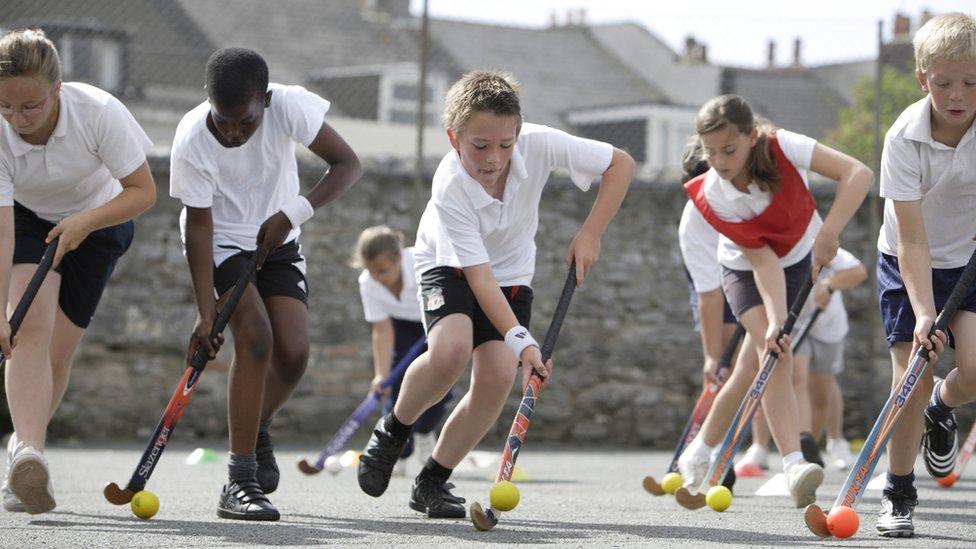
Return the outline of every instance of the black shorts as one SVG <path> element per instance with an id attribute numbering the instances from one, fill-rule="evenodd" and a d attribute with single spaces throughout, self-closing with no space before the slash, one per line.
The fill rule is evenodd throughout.
<path id="1" fill-rule="evenodd" d="M 754 307 L 764 305 L 756 283 L 753 270 L 743 271 L 729 269 L 723 266 L 723 289 L 729 304 L 737 319 L 741 319 L 742 314 Z M 811 275 L 811 255 L 807 254 L 802 260 L 784 269 L 786 288 L 787 310 L 791 308 L 803 284 Z"/>
<path id="2" fill-rule="evenodd" d="M 261 297 L 283 296 L 292 297 L 307 305 L 307 283 L 305 275 L 305 259 L 297 242 L 293 240 L 283 245 L 269 254 L 256 277 L 256 287 Z M 214 285 L 217 295 L 222 295 L 233 287 L 242 272 L 247 268 L 249 260 L 255 251 L 242 251 L 224 260 L 214 271 Z"/>
<path id="3" fill-rule="evenodd" d="M 117 262 L 131 244 L 134 233 L 134 225 L 131 220 L 123 223 L 91 232 L 78 248 L 66 254 L 55 271 L 61 275 L 58 303 L 60 308 L 72 323 L 84 330 L 89 325 Z M 14 209 L 15 242 L 13 264 L 38 264 L 47 248 L 45 238 L 55 224 L 40 218 L 31 210 L 15 202 Z"/>
<path id="4" fill-rule="evenodd" d="M 504 335 L 499 333 L 489 320 L 477 302 L 471 289 L 464 276 L 463 270 L 451 267 L 437 267 L 426 272 L 421 276 L 420 289 L 424 311 L 425 326 L 428 333 L 439 320 L 451 314 L 460 313 L 472 318 L 473 330 L 473 349 L 488 341 L 504 341 Z M 532 289 L 527 286 L 500 287 L 521 326 L 529 328 L 533 295 Z"/>

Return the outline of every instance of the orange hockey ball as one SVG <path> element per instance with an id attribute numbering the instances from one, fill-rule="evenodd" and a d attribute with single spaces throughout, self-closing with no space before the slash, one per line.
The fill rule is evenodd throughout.
<path id="1" fill-rule="evenodd" d="M 848 538 L 854 535 L 857 531 L 859 527 L 859 516 L 853 508 L 846 506 L 841 506 L 831 510 L 828 514 L 826 520 L 828 529 L 831 535 L 838 538 Z"/>
<path id="2" fill-rule="evenodd" d="M 957 476 L 955 472 L 951 472 L 948 476 L 935 479 L 939 485 L 945 488 L 949 488 L 953 486 L 957 480 Z"/>

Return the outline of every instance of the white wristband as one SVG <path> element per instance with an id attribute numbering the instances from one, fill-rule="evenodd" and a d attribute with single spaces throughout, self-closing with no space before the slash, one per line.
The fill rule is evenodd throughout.
<path id="1" fill-rule="evenodd" d="M 521 354 L 524 349 L 530 346 L 540 347 L 536 341 L 525 327 L 518 325 L 509 330 L 505 335 L 505 343 L 515 354 L 518 359 L 521 360 Z"/>
<path id="2" fill-rule="evenodd" d="M 303 196 L 297 195 L 283 205 L 280 210 L 289 220 L 293 228 L 297 228 L 303 223 L 313 216 L 314 210 L 309 201 Z"/>

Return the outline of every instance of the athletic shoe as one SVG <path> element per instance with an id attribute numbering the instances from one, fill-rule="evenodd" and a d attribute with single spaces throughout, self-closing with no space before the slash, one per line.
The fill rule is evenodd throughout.
<path id="1" fill-rule="evenodd" d="M 850 446 L 848 440 L 842 439 L 838 439 L 828 440 L 826 449 L 828 457 L 832 466 L 839 470 L 847 470 L 852 466 L 855 460 L 855 456 L 850 451 Z"/>
<path id="2" fill-rule="evenodd" d="M 816 500 L 816 491 L 823 481 L 824 475 L 822 467 L 812 463 L 799 463 L 787 468 L 785 474 L 789 491 L 797 508 L 803 508 L 815 502 Z"/>
<path id="3" fill-rule="evenodd" d="M 266 494 L 272 493 L 277 489 L 280 478 L 280 472 L 273 453 L 274 448 L 270 433 L 266 432 L 262 433 L 259 431 L 255 451 L 257 464 L 256 479 L 262 490 Z"/>
<path id="4" fill-rule="evenodd" d="M 915 498 L 906 497 L 898 493 L 893 493 L 885 490 L 882 495 L 880 512 L 876 522 L 876 530 L 879 535 L 887 537 L 913 537 L 914 533 L 913 518 L 913 511 L 918 502 Z"/>
<path id="5" fill-rule="evenodd" d="M 17 446 L 10 464 L 9 487 L 13 494 L 22 504 L 26 512 L 30 514 L 39 514 L 51 511 L 56 507 L 48 465 L 42 453 L 20 441 Z"/>
<path id="6" fill-rule="evenodd" d="M 739 463 L 753 463 L 765 471 L 769 469 L 768 464 L 768 450 L 760 445 L 752 444 L 743 456 Z"/>
<path id="7" fill-rule="evenodd" d="M 280 519 L 280 514 L 263 491 L 256 479 L 238 482 L 232 481 L 224 485 L 218 505 L 217 515 L 221 518 L 237 520 L 262 521 L 276 521 Z"/>
<path id="8" fill-rule="evenodd" d="M 734 467 L 728 469 L 725 477 L 723 480 L 722 485 L 726 487 L 731 491 L 733 491 L 733 488 L 737 479 L 737 474 Z"/>
<path id="9" fill-rule="evenodd" d="M 415 433 L 413 435 L 413 453 L 411 457 L 422 467 L 426 466 L 427 459 L 431 457 L 436 443 L 436 437 L 435 433 Z"/>
<path id="10" fill-rule="evenodd" d="M 2 498 L 2 505 L 5 510 L 9 512 L 24 512 L 25 510 L 19 499 L 14 495 L 9 486 L 9 480 L 10 466 L 15 448 L 17 444 L 16 439 L 16 433 L 12 433 L 8 440 L 6 450 L 2 485 L 0 485 L 0 498 Z"/>
<path id="11" fill-rule="evenodd" d="M 678 463 L 679 472 L 684 480 L 684 486 L 692 490 L 697 490 L 708 473 L 710 463 L 708 459 L 700 459 L 693 455 L 693 452 L 685 451 L 679 456 Z"/>
<path id="12" fill-rule="evenodd" d="M 440 482 L 428 477 L 416 479 L 413 487 L 409 504 L 410 508 L 421 513 L 426 513 L 429 518 L 465 518 L 466 514 L 463 504 L 465 500 L 450 493 L 454 487 L 453 483 Z"/>
<path id="13" fill-rule="evenodd" d="M 378 497 L 384 493 L 388 486 L 390 478 L 396 463 L 406 444 L 407 440 L 398 440 L 386 430 L 384 426 L 386 415 L 379 419 L 367 444 L 360 458 L 358 468 L 358 483 L 364 492 L 374 497 Z"/>
<path id="14" fill-rule="evenodd" d="M 925 430 L 922 441 L 923 455 L 925 466 L 930 475 L 936 478 L 942 478 L 947 476 L 954 470 L 957 452 L 957 426 L 954 412 L 944 419 L 937 420 L 931 404 L 924 409 Z M 942 382 L 941 380 L 935 384 L 933 393 L 939 390 Z"/>
<path id="15" fill-rule="evenodd" d="M 809 463 L 813 463 L 823 468 L 824 464 L 823 460 L 821 459 L 819 446 L 811 434 L 807 432 L 800 432 L 800 448 L 804 459 Z"/>

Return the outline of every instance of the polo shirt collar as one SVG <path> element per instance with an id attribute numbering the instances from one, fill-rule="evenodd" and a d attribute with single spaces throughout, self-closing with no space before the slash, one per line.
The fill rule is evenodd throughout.
<path id="1" fill-rule="evenodd" d="M 931 96 L 926 96 L 922 105 L 918 110 L 916 116 L 907 122 L 904 133 L 905 138 L 915 141 L 933 145 L 931 126 Z"/>

